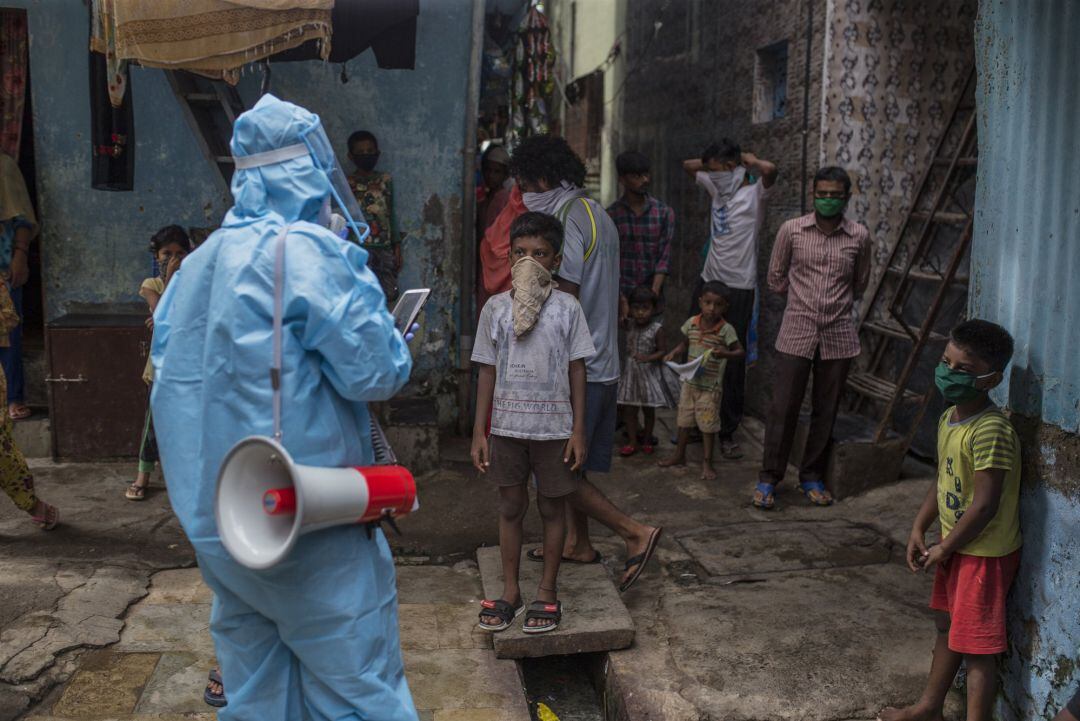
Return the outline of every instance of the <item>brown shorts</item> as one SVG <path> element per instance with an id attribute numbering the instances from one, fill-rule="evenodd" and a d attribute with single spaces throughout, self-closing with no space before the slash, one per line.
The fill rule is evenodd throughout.
<path id="1" fill-rule="evenodd" d="M 531 440 L 492 435 L 489 439 L 490 463 L 488 475 L 498 486 L 512 486 L 527 483 L 531 474 L 535 475 L 538 493 L 544 497 L 556 498 L 568 495 L 576 491 L 579 485 L 578 477 L 571 470 L 571 464 L 563 461 L 567 440 Z"/>
<path id="2" fill-rule="evenodd" d="M 696 427 L 703 433 L 714 433 L 719 431 L 721 425 L 720 414 L 721 390 L 705 390 L 683 383 L 678 406 L 677 421 L 677 428 L 692 428 Z"/>

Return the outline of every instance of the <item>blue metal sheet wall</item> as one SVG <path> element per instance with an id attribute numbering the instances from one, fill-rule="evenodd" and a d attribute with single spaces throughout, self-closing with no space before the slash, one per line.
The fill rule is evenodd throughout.
<path id="1" fill-rule="evenodd" d="M 1003 692 L 995 716 L 1003 721 L 1051 719 L 1080 683 L 1080 598 L 1077 594 L 1076 559 L 1080 558 L 1080 441 L 1077 437 L 1080 395 L 1080 278 L 1080 145 L 1076 140 L 1080 106 L 1080 43 L 1080 4 L 1072 0 L 981 0 L 974 47 L 978 64 L 979 164 L 970 302 L 972 315 L 1000 322 L 1015 335 L 1017 346 L 1010 374 L 998 400 L 1040 423 L 1024 422 L 1024 476 L 1019 507 L 1024 541 L 1019 575 L 1008 602 L 1009 649 L 1003 661 Z"/>
<path id="2" fill-rule="evenodd" d="M 1076 433 L 1080 428 L 1080 279 L 1080 147 L 1077 136 L 1080 101 L 1076 70 L 1080 67 L 1080 4 L 1070 0 L 982 1 L 977 26 L 979 168 L 975 228 L 972 257 L 971 315 L 996 320 L 1013 332 L 1018 346 L 1003 400 L 1014 410 Z"/>

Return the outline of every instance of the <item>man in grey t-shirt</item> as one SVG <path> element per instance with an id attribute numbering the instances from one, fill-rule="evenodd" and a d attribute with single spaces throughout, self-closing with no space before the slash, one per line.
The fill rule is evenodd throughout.
<path id="1" fill-rule="evenodd" d="M 586 168 L 564 139 L 548 135 L 527 137 L 513 152 L 510 170 L 520 188 L 527 209 L 554 215 L 563 222 L 565 232 L 562 263 L 558 271 L 559 289 L 579 298 L 597 353 L 586 361 L 587 377 L 586 402 L 586 436 L 588 453 L 584 471 L 610 472 L 617 416 L 619 268 L 619 238 L 617 229 L 603 208 L 582 190 Z M 620 535 L 626 543 L 628 557 L 620 590 L 626 590 L 637 579 L 655 550 L 662 529 L 639 523 L 618 510 L 584 475 L 581 488 L 570 497 L 570 514 L 564 558 L 590 562 L 599 557 L 588 534 L 588 518 L 594 518 Z"/>

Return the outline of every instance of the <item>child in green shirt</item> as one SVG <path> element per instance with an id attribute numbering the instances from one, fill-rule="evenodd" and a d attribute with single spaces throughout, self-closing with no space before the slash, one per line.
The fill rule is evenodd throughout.
<path id="1" fill-rule="evenodd" d="M 907 563 L 913 572 L 937 568 L 930 606 L 936 613 L 937 639 L 927 686 L 917 704 L 901 709 L 887 708 L 878 716 L 881 721 L 919 721 L 923 719 L 941 719 L 946 694 L 962 661 L 967 667 L 967 719 L 989 721 L 996 692 L 996 656 L 1007 649 L 1005 600 L 1019 564 L 1021 541 L 1019 522 L 1020 442 L 1006 415 L 989 400 L 988 392 L 1001 383 L 1013 351 L 1013 339 L 1001 326 L 982 320 L 969 320 L 954 328 L 935 376 L 936 385 L 950 406 L 940 419 L 938 434 L 938 482 L 929 491 L 914 522 L 907 548 Z M 941 543 L 926 545 L 924 536 L 935 518 L 941 525 Z"/>

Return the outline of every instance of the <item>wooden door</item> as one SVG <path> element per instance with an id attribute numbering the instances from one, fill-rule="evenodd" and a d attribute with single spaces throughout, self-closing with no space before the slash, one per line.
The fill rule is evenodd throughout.
<path id="1" fill-rule="evenodd" d="M 147 388 L 141 379 L 148 356 L 151 334 L 145 327 L 143 317 L 131 315 L 68 315 L 48 325 L 50 406 L 54 458 L 68 460 L 95 460 L 137 457 L 147 402 Z"/>

